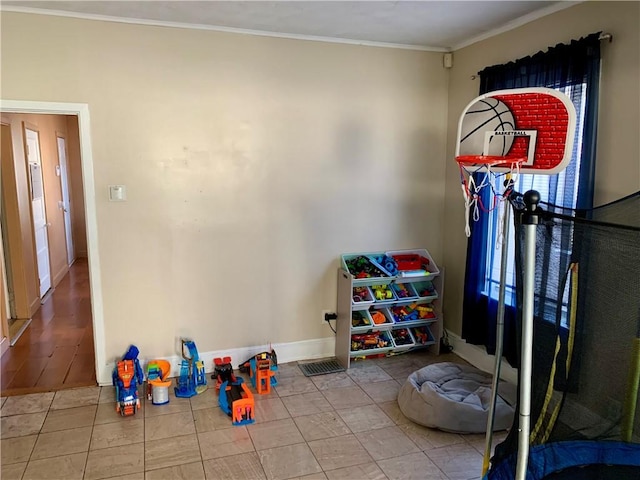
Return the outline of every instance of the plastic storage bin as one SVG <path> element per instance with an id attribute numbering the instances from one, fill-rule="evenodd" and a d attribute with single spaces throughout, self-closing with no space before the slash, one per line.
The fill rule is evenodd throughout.
<path id="1" fill-rule="evenodd" d="M 437 318 L 434 308 L 429 304 L 411 304 L 409 305 L 397 305 L 389 307 L 389 312 L 392 317 L 395 324 L 416 324 L 423 323 L 427 321 L 435 321 Z"/>
<path id="2" fill-rule="evenodd" d="M 363 309 L 367 309 L 370 305 L 374 304 L 375 300 L 373 294 L 371 290 L 368 286 L 354 286 L 352 292 L 352 305 L 354 310 Z"/>
<path id="3" fill-rule="evenodd" d="M 372 318 L 368 310 L 356 310 L 352 312 L 352 323 L 351 332 L 363 332 L 371 330 L 374 325 Z"/>
<path id="4" fill-rule="evenodd" d="M 384 255 L 384 252 L 372 252 L 374 253 L 346 254 L 341 256 L 341 262 L 342 268 L 351 274 L 354 278 L 354 283 L 362 282 L 377 278 L 394 277 L 391 274 L 375 261 L 373 257 L 379 255 Z"/>
<path id="5" fill-rule="evenodd" d="M 422 281 L 413 283 L 413 286 L 418 296 L 418 300 L 423 301 L 431 301 L 437 299 L 438 297 L 437 291 L 431 281 Z"/>
<path id="6" fill-rule="evenodd" d="M 398 301 L 409 300 L 414 300 L 418 298 L 418 296 L 414 288 L 411 283 L 393 283 L 391 286 L 393 290 L 396 295 Z"/>
<path id="7" fill-rule="evenodd" d="M 372 318 L 373 328 L 380 329 L 390 329 L 394 323 L 393 318 L 387 308 L 382 308 L 378 309 L 373 307 L 369 312 Z"/>
<path id="8" fill-rule="evenodd" d="M 435 344 L 435 339 L 429 327 L 427 326 L 418 326 L 410 328 L 410 331 L 413 335 L 416 346 L 425 346 Z"/>
<path id="9" fill-rule="evenodd" d="M 432 277 L 440 274 L 440 271 L 427 250 L 421 249 L 411 250 L 389 251 L 385 253 L 394 258 L 398 264 L 398 270 L 397 277 L 401 279 Z"/>
<path id="10" fill-rule="evenodd" d="M 388 331 L 377 331 L 368 333 L 354 334 L 351 335 L 351 356 L 364 356 L 387 352 L 393 348 L 393 341 Z"/>
<path id="11" fill-rule="evenodd" d="M 371 286 L 370 288 L 372 292 L 374 300 L 376 304 L 386 304 L 391 303 L 397 301 L 397 297 L 391 285 L 389 284 L 384 285 L 379 285 Z"/>
<path id="12" fill-rule="evenodd" d="M 415 340 L 409 328 L 402 328 L 398 329 L 396 328 L 390 332 L 393 340 L 394 345 L 394 349 L 406 349 L 411 348 L 415 346 Z"/>

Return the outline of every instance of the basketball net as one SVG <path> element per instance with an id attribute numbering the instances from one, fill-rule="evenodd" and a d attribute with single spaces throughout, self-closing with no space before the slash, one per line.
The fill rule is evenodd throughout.
<path id="1" fill-rule="evenodd" d="M 456 157 L 460 172 L 461 185 L 465 206 L 465 233 L 468 238 L 471 234 L 470 220 L 478 221 L 480 217 L 480 210 L 489 212 L 493 210 L 506 200 L 516 181 L 519 174 L 521 165 L 526 161 L 526 157 L 514 157 L 470 155 Z M 490 188 L 492 193 L 490 205 L 483 205 L 480 193 L 485 188 Z M 498 191 L 495 180 L 499 176 L 506 176 L 502 191 Z M 493 172 L 491 167 L 500 167 L 502 173 Z M 481 173 L 478 179 L 473 176 L 477 173 Z M 504 174 L 504 169 L 508 170 Z"/>

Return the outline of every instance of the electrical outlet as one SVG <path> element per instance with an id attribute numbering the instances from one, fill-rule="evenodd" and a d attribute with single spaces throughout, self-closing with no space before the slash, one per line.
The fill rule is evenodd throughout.
<path id="1" fill-rule="evenodd" d="M 325 318 L 326 313 L 327 314 L 331 314 L 334 313 L 333 310 L 322 310 L 321 317 L 321 322 L 323 325 L 327 322 Z"/>

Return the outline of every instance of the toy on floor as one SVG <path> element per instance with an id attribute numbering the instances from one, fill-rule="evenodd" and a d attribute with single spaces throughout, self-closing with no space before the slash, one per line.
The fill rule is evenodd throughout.
<path id="1" fill-rule="evenodd" d="M 147 399 L 151 401 L 153 405 L 163 405 L 169 402 L 169 388 L 172 382 L 168 379 L 171 368 L 170 362 L 163 360 L 151 360 L 147 366 Z"/>
<path id="2" fill-rule="evenodd" d="M 224 357 L 222 358 L 214 358 L 214 372 L 211 378 L 216 380 L 216 389 L 219 390 L 218 397 L 219 405 L 224 412 L 232 418 L 232 424 L 236 426 L 254 423 L 254 399 L 252 394 L 246 386 L 243 379 L 235 376 L 231 362 L 231 357 Z"/>
<path id="3" fill-rule="evenodd" d="M 237 426 L 251 424 L 255 422 L 254 413 L 254 399 L 252 394 L 241 377 L 232 382 L 226 380 L 221 383 L 219 391 L 219 406 L 226 414 L 232 418 L 232 425 Z"/>
<path id="4" fill-rule="evenodd" d="M 180 374 L 177 380 L 177 385 L 175 388 L 175 393 L 176 397 L 187 398 L 191 397 L 203 392 L 207 389 L 205 374 L 204 362 L 200 360 L 196 346 L 194 342 L 190 340 L 181 339 L 182 347 L 182 354 L 183 360 L 181 365 Z M 185 353 L 185 347 L 188 352 L 188 357 Z"/>
<path id="5" fill-rule="evenodd" d="M 134 415 L 140 407 L 140 401 L 138 397 L 138 385 L 142 384 L 144 380 L 144 374 L 138 359 L 139 350 L 135 345 L 131 345 L 129 349 L 122 359 L 118 361 L 112 375 L 112 381 L 116 391 L 116 411 L 123 416 Z"/>
<path id="6" fill-rule="evenodd" d="M 216 380 L 216 390 L 219 390 L 221 386 L 225 381 L 231 384 L 237 380 L 233 372 L 233 368 L 231 362 L 231 357 L 225 357 L 221 358 L 214 358 L 214 372 L 210 378 Z"/>
<path id="7" fill-rule="evenodd" d="M 277 360 L 277 355 L 273 349 L 269 352 L 261 352 L 242 364 L 239 368 L 241 372 L 250 374 L 250 378 L 252 385 L 256 390 L 258 394 L 270 394 L 270 386 L 277 386 L 277 380 L 274 373 L 278 371 Z"/>
<path id="8" fill-rule="evenodd" d="M 271 385 L 277 386 L 277 380 L 275 377 L 275 373 L 277 370 L 277 363 L 273 363 L 271 353 L 264 352 L 257 355 L 252 359 L 250 361 L 250 378 L 253 386 L 256 390 L 258 394 L 269 394 Z"/>

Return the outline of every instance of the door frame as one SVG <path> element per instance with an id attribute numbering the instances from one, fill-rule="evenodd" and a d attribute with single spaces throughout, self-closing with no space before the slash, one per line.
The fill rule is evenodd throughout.
<path id="1" fill-rule="evenodd" d="M 0 228 L 0 311 L 0 357 L 9 347 L 10 341 L 8 320 L 11 315 L 8 296 L 9 294 L 8 289 L 4 251 L 2 228 Z"/>
<path id="2" fill-rule="evenodd" d="M 98 234 L 96 196 L 90 129 L 90 117 L 88 104 L 80 103 L 49 102 L 0 99 L 0 111 L 8 113 L 20 113 L 73 115 L 78 117 L 84 201 L 85 207 L 87 246 L 92 314 L 96 379 L 100 385 L 106 385 L 111 383 L 111 373 L 108 369 L 105 352 L 104 308 L 102 290 L 100 261 L 98 243 Z"/>

